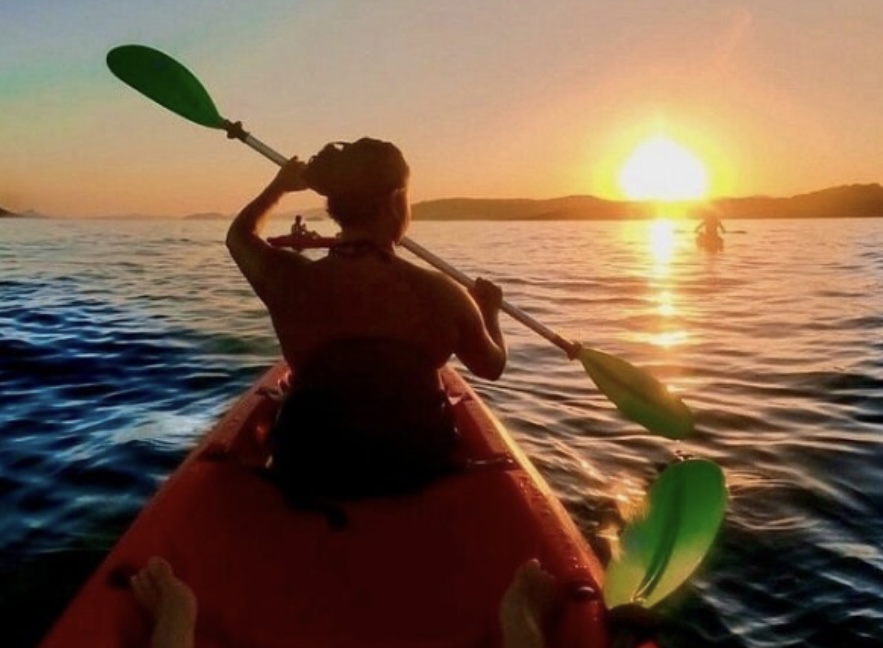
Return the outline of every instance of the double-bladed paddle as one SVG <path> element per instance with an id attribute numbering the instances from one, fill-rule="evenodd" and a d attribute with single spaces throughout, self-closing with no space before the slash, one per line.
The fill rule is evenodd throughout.
<path id="1" fill-rule="evenodd" d="M 672 439 L 682 439 L 691 433 L 694 427 L 694 418 L 690 409 L 661 383 L 646 372 L 619 358 L 562 337 L 511 304 L 504 302 L 501 309 L 564 351 L 570 359 L 578 359 L 599 389 L 626 417 L 651 431 Z M 185 67 L 164 53 L 149 47 L 131 44 L 114 48 L 107 54 L 107 65 L 119 79 L 169 110 L 200 125 L 225 131 L 230 139 L 238 139 L 274 162 L 282 166 L 288 159 L 261 142 L 245 131 L 239 122 L 231 122 L 220 115 L 213 101 L 199 80 Z M 475 283 L 471 278 L 408 238 L 403 238 L 400 245 L 439 270 L 469 288 Z"/>

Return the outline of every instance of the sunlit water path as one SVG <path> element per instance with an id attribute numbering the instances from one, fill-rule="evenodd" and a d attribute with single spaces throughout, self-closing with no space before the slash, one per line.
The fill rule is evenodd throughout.
<path id="1" fill-rule="evenodd" d="M 503 285 L 507 298 L 558 332 L 647 367 L 678 391 L 698 413 L 699 430 L 688 443 L 665 441 L 621 420 L 577 365 L 532 332 L 507 319 L 511 363 L 499 383 L 472 382 L 546 475 L 601 556 L 655 474 L 678 454 L 715 459 L 726 471 L 731 499 L 722 535 L 697 576 L 665 605 L 670 624 L 662 642 L 672 646 L 878 646 L 883 644 L 883 337 L 883 229 L 877 219 L 816 221 L 730 222 L 725 251 L 714 256 L 695 249 L 690 225 L 642 222 L 496 223 L 416 223 L 412 237 L 470 274 L 483 275 Z M 226 255 L 220 221 L 0 221 L 0 617 L 13 619 L 9 646 L 32 646 L 63 603 L 210 423 L 276 358 L 277 350 L 265 314 Z"/>

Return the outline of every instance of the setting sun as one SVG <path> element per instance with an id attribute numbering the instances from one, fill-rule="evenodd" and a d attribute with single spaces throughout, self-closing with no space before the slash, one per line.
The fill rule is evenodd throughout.
<path id="1" fill-rule="evenodd" d="M 618 179 L 620 187 L 627 197 L 633 200 L 679 201 L 700 199 L 705 197 L 708 191 L 709 179 L 706 167 L 693 153 L 668 137 L 656 136 L 639 145 L 626 161 L 620 171 Z"/>

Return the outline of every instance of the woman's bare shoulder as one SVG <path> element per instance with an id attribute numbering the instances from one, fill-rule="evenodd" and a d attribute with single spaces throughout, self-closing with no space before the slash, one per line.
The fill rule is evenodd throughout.
<path id="1" fill-rule="evenodd" d="M 449 295 L 454 298 L 459 298 L 465 293 L 465 289 L 452 279 L 441 272 L 436 270 L 419 266 L 409 262 L 406 262 L 408 270 L 416 280 L 425 284 L 427 288 L 436 290 L 443 294 Z"/>
<path id="2" fill-rule="evenodd" d="M 474 313 L 476 308 L 465 287 L 461 285 L 446 275 L 436 270 L 417 267 L 417 271 L 420 275 L 421 289 L 433 299 L 441 308 L 445 312 L 454 315 L 456 319 L 469 319 Z"/>

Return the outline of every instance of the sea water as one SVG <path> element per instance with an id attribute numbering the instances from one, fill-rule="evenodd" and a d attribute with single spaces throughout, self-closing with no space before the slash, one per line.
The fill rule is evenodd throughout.
<path id="1" fill-rule="evenodd" d="M 680 455 L 716 460 L 726 472 L 730 498 L 724 527 L 697 574 L 662 606 L 667 622 L 660 639 L 667 646 L 883 646 L 883 222 L 873 219 L 729 221 L 724 252 L 713 255 L 695 248 L 691 224 L 679 221 L 414 223 L 410 236 L 470 275 L 486 277 L 502 285 L 507 299 L 553 330 L 646 368 L 679 394 L 698 414 L 697 434 L 684 443 L 665 440 L 621 419 L 576 362 L 520 324 L 503 319 L 510 350 L 509 368 L 498 382 L 470 380 L 547 478 L 602 559 L 616 549 L 616 536 L 661 468 Z M 3 646 L 33 646 L 138 511 L 215 419 L 279 356 L 265 311 L 236 270 L 223 245 L 224 221 L 8 219 L 0 221 L 0 619 Z M 284 233 L 287 223 L 273 222 L 274 233 Z"/>

